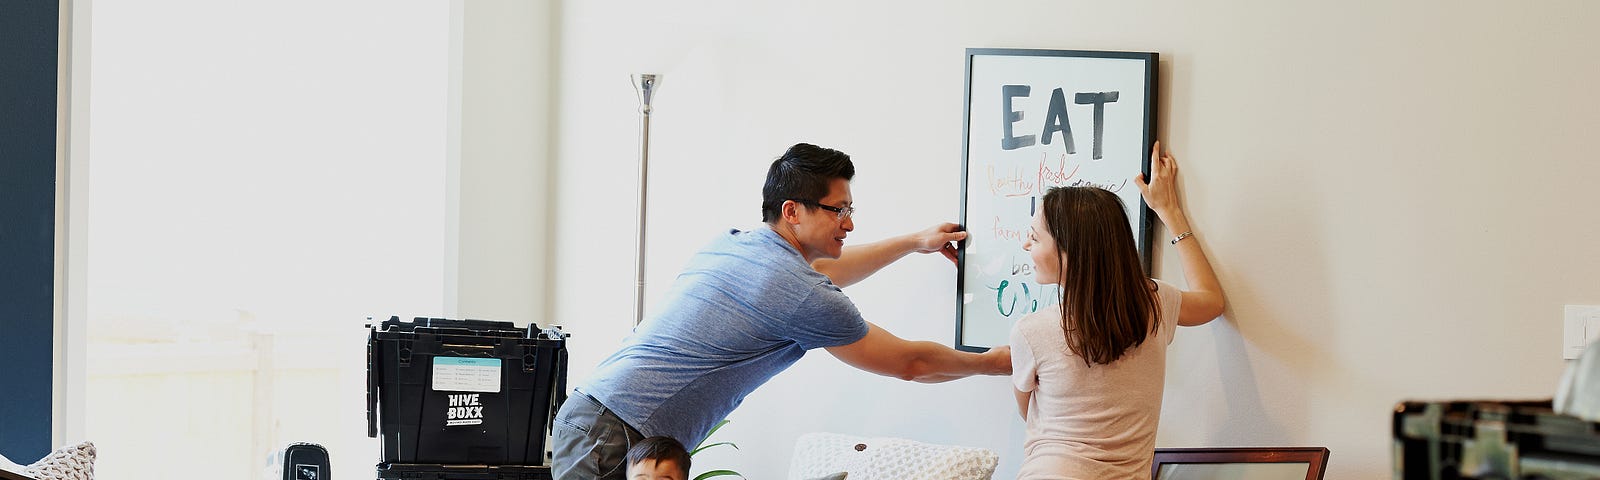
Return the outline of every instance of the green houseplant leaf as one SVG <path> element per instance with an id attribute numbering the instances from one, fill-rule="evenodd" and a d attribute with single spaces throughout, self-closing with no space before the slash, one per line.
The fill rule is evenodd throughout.
<path id="1" fill-rule="evenodd" d="M 713 470 L 701 474 L 695 477 L 694 480 L 702 480 L 715 477 L 724 476 L 737 476 L 741 478 L 745 478 L 740 474 L 730 470 Z"/>
<path id="2" fill-rule="evenodd" d="M 693 449 L 688 453 L 692 456 L 707 449 L 724 445 L 729 446 L 737 450 L 740 448 L 732 442 L 725 442 L 707 443 L 711 437 L 721 428 L 729 423 L 729 420 L 725 419 L 720 421 L 707 433 L 706 437 Z M 735 471 L 724 469 L 718 469 L 705 472 L 695 477 L 694 480 L 702 480 L 710 478 L 726 476 L 735 476 L 741 478 L 746 478 Z"/>
<path id="3" fill-rule="evenodd" d="M 740 448 L 735 444 L 730 442 L 721 442 L 712 444 L 699 446 L 689 453 L 692 456 L 697 453 L 701 451 L 709 448 L 723 445 L 727 445 L 732 447 L 736 450 Z"/>

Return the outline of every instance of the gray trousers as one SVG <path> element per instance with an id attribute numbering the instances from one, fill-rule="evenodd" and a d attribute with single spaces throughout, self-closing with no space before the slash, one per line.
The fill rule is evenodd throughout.
<path id="1" fill-rule="evenodd" d="M 556 480 L 625 480 L 627 451 L 645 437 L 617 416 L 593 397 L 575 390 L 558 411 L 553 423 L 553 443 L 552 474 Z"/>

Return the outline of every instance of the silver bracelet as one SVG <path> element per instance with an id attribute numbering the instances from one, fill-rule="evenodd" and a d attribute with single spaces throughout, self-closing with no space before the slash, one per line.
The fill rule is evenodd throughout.
<path id="1" fill-rule="evenodd" d="M 1174 237 L 1169 243 L 1174 244 L 1174 245 L 1187 238 L 1193 236 L 1193 231 L 1186 231 Z"/>

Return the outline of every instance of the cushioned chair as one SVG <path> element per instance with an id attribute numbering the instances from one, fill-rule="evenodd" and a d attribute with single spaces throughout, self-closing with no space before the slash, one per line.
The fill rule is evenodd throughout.
<path id="1" fill-rule="evenodd" d="M 23 474 L 27 467 L 15 463 L 11 461 L 3 455 L 0 455 L 0 480 L 35 480 Z"/>
<path id="2" fill-rule="evenodd" d="M 0 480 L 35 480 L 30 477 L 27 477 L 17 473 L 13 473 L 9 471 L 4 467 L 0 467 Z"/>
<path id="3" fill-rule="evenodd" d="M 790 480 L 843 479 L 855 480 L 890 479 L 955 479 L 970 480 L 991 478 L 998 463 L 998 456 L 994 451 L 983 448 L 937 445 L 896 438 L 864 438 L 831 433 L 808 433 L 797 440 L 789 475 Z"/>

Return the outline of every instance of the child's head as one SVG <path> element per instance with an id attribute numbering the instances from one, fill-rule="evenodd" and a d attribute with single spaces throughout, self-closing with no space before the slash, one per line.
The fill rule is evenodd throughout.
<path id="1" fill-rule="evenodd" d="M 684 446 L 674 438 L 663 436 L 648 437 L 636 444 L 628 451 L 626 461 L 628 466 L 626 476 L 628 480 L 687 480 L 690 467 L 690 457 Z"/>

